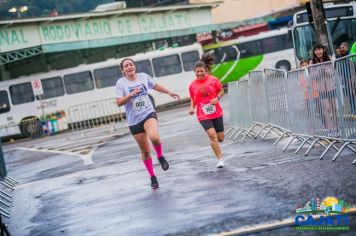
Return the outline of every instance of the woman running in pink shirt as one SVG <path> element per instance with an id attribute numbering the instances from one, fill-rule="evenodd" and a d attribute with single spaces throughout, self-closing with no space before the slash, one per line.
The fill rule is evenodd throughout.
<path id="1" fill-rule="evenodd" d="M 224 135 L 223 112 L 219 102 L 224 93 L 223 87 L 219 80 L 210 74 L 210 69 L 213 59 L 211 55 L 205 53 L 200 61 L 197 62 L 194 66 L 194 71 L 196 75 L 196 79 L 190 84 L 189 89 L 191 101 L 191 105 L 189 110 L 189 114 L 193 115 L 196 109 L 197 118 L 205 130 L 210 140 L 210 144 L 218 160 L 217 168 L 221 168 L 224 167 L 224 162 L 219 142 L 224 141 Z"/>

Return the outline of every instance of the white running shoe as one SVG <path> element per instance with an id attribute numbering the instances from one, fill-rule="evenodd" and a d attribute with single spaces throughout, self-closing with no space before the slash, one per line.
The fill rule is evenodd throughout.
<path id="1" fill-rule="evenodd" d="M 223 159 L 219 159 L 218 161 L 217 168 L 223 168 L 224 166 L 224 160 Z"/>

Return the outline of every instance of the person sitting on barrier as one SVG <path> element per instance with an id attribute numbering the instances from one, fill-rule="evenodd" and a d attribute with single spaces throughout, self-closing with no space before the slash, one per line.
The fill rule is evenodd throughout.
<path id="1" fill-rule="evenodd" d="M 195 63 L 194 68 L 196 79 L 189 85 L 189 90 L 191 101 L 191 105 L 189 110 L 189 114 L 193 115 L 196 109 L 197 118 L 209 137 L 211 146 L 218 160 L 217 168 L 221 168 L 224 167 L 224 162 L 223 157 L 219 143 L 224 140 L 224 135 L 223 112 L 219 102 L 224 93 L 224 90 L 220 81 L 210 74 L 210 67 L 214 60 L 210 54 L 206 54 L 202 56 L 201 60 Z"/>
<path id="2" fill-rule="evenodd" d="M 336 101 L 336 85 L 335 80 L 333 74 L 333 68 L 332 64 L 325 64 L 318 67 L 313 67 L 310 72 L 312 78 L 316 81 L 320 99 L 320 103 L 322 118 L 322 123 L 324 127 L 329 130 L 329 135 L 338 136 L 337 126 Z M 324 46 L 320 44 L 316 44 L 313 49 L 313 57 L 310 63 L 310 65 L 318 64 L 332 61 L 331 60 L 331 57 L 327 54 L 327 50 Z"/>
<path id="3" fill-rule="evenodd" d="M 168 170 L 169 165 L 162 152 L 162 144 L 159 136 L 157 115 L 148 95 L 148 89 L 153 89 L 159 92 L 167 94 L 173 98 L 179 100 L 179 96 L 160 85 L 155 82 L 152 77 L 144 73 L 136 73 L 136 68 L 134 60 L 130 58 L 126 58 L 121 61 L 120 66 L 124 76 L 118 80 L 115 87 L 116 93 L 116 101 L 119 106 L 124 105 L 129 128 L 141 151 L 143 162 L 151 178 L 151 188 L 158 188 L 159 186 L 157 179 L 154 172 L 148 139 L 152 142 L 155 152 L 163 170 Z"/>

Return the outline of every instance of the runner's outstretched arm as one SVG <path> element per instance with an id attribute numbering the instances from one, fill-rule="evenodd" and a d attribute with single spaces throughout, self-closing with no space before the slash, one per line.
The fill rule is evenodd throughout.
<path id="1" fill-rule="evenodd" d="M 179 95 L 171 92 L 167 89 L 161 85 L 157 84 L 156 84 L 153 89 L 159 92 L 165 93 L 169 95 L 171 97 L 178 100 L 180 99 Z"/>
<path id="2" fill-rule="evenodd" d="M 194 114 L 195 104 L 193 99 L 191 97 L 190 101 L 191 101 L 190 111 L 189 109 L 189 114 L 193 115 Z"/>

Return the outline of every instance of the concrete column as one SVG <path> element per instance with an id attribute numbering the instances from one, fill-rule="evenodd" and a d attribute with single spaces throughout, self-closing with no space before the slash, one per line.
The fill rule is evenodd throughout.
<path id="1" fill-rule="evenodd" d="M 9 72 L 5 70 L 5 66 L 4 65 L 0 65 L 0 81 L 8 80 L 11 79 L 10 76 Z"/>

